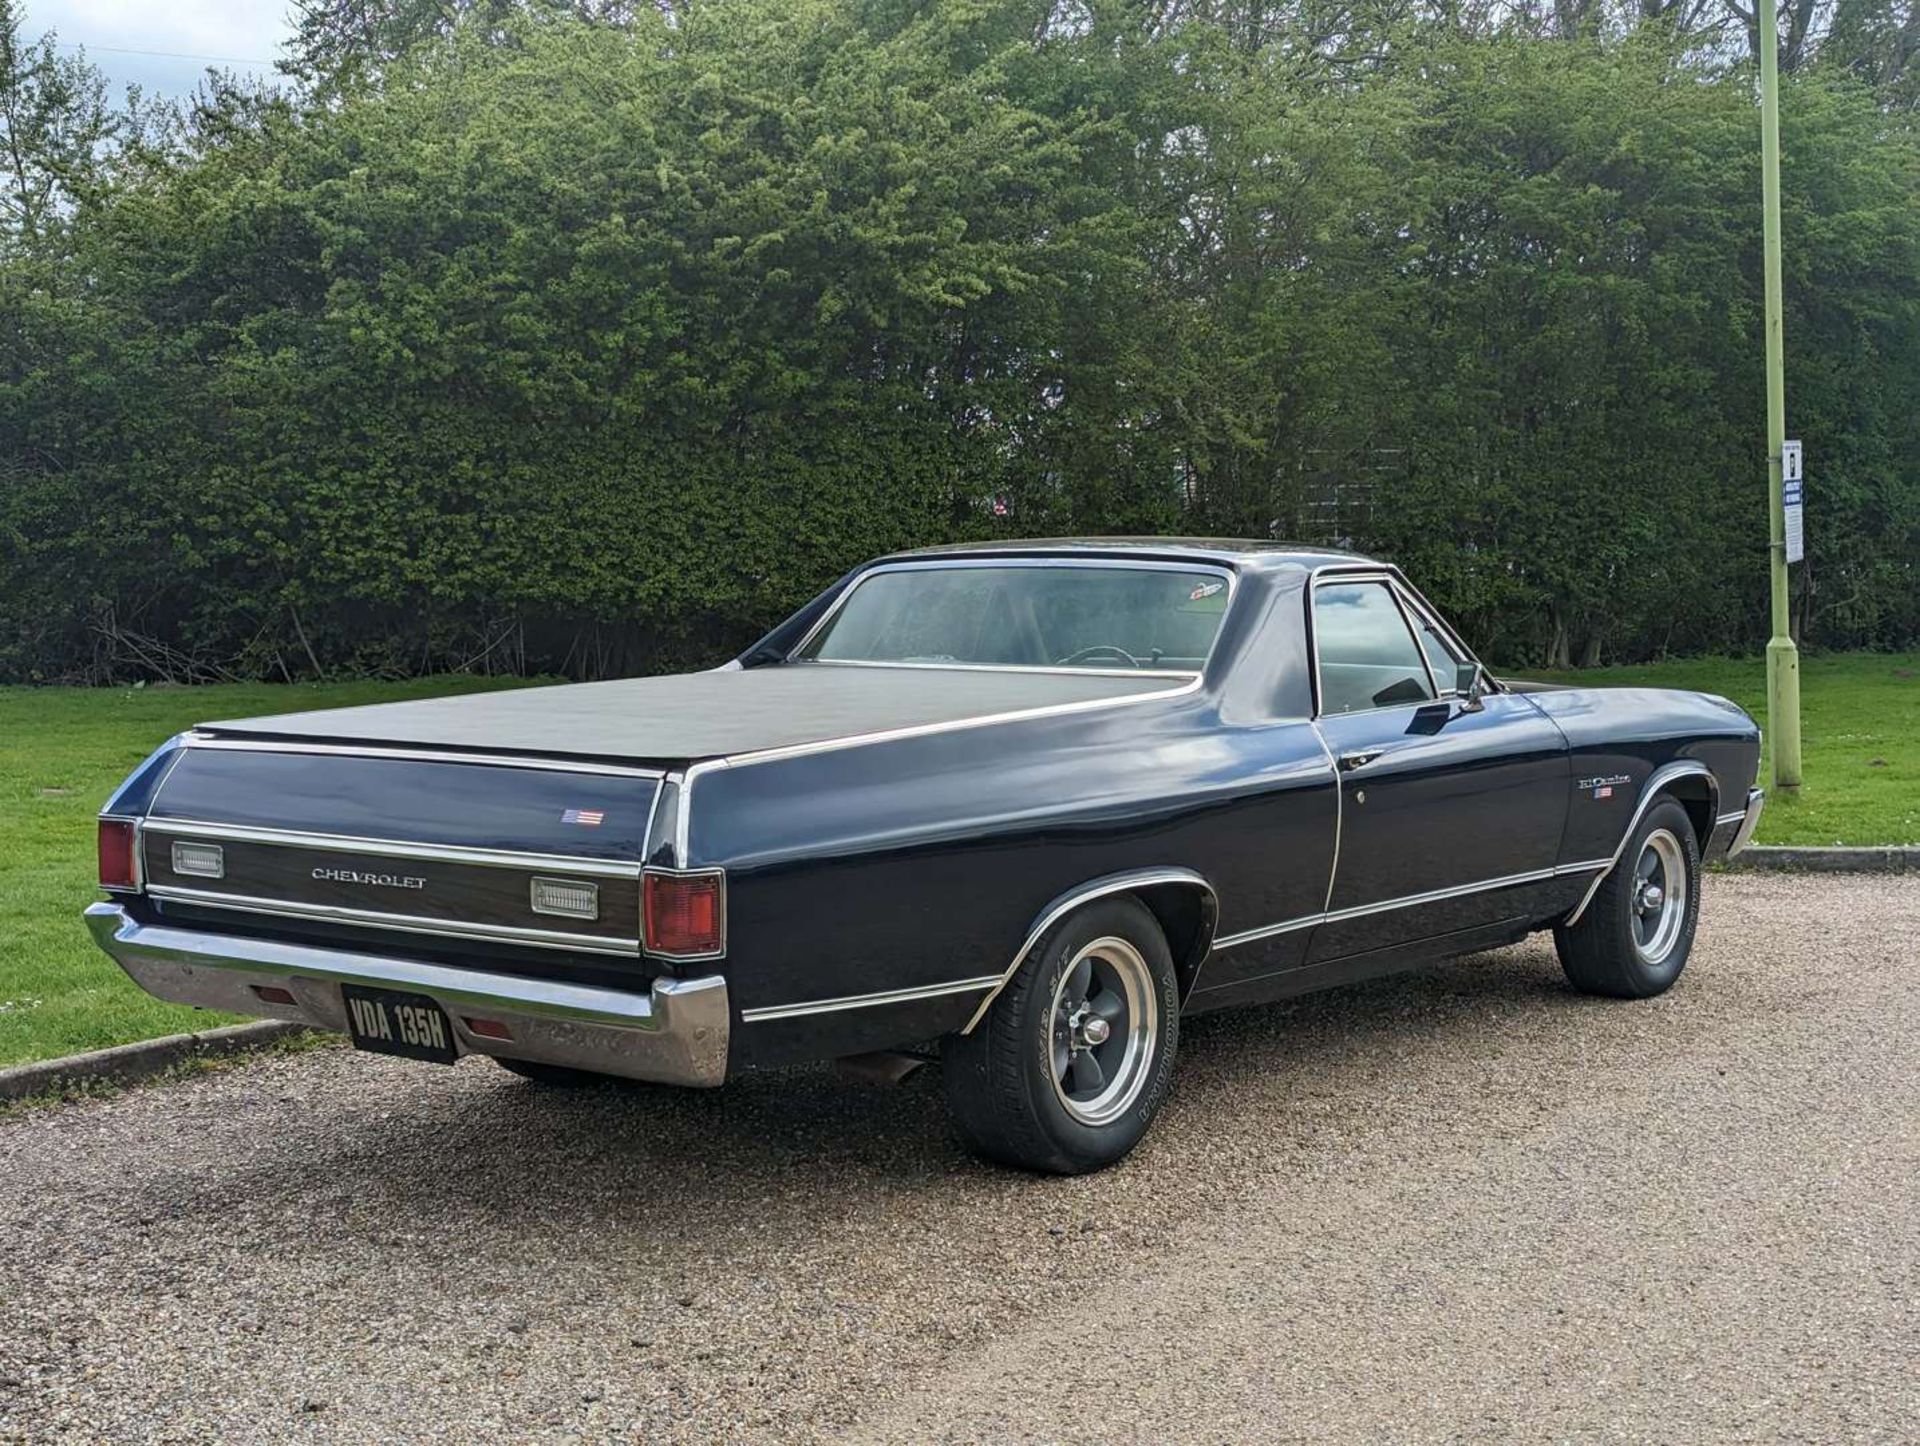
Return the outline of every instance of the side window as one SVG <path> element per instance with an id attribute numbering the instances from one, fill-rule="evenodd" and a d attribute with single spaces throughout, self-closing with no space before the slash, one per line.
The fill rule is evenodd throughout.
<path id="1" fill-rule="evenodd" d="M 1420 648 L 1387 584 L 1372 581 L 1323 584 L 1314 594 L 1314 627 L 1323 714 L 1334 714 L 1433 700 L 1434 694 Z"/>
<path id="2" fill-rule="evenodd" d="M 1465 660 L 1458 655 L 1427 619 L 1416 610 L 1410 609 L 1415 622 L 1418 639 L 1432 670 L 1433 676 L 1443 694 L 1454 692 L 1459 665 Z"/>

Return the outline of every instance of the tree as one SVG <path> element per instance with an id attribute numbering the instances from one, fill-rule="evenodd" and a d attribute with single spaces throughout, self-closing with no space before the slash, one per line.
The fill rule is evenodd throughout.
<path id="1" fill-rule="evenodd" d="M 41 257 L 51 254 L 77 205 L 98 181 L 106 153 L 119 131 L 119 121 L 107 104 L 104 78 L 82 55 L 60 57 L 51 31 L 29 43 L 22 34 L 22 15 L 16 0 L 0 0 L 0 261 L 13 254 Z"/>

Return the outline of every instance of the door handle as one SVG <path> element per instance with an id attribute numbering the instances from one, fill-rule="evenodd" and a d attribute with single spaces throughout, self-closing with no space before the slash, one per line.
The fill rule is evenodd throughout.
<path id="1" fill-rule="evenodd" d="M 1341 771 L 1350 772 L 1366 766 L 1380 757 L 1386 751 L 1383 747 L 1349 752 L 1339 756 L 1338 765 Z"/>

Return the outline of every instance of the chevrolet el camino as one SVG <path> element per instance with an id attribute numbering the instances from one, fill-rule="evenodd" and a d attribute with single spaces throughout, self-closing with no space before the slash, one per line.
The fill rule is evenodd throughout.
<path id="1" fill-rule="evenodd" d="M 1360 557 L 1265 543 L 1143 539 L 992 544 L 899 554 L 861 566 L 719 671 L 208 723 L 166 743 L 117 790 L 100 819 L 100 879 L 110 899 L 86 910 L 93 936 L 141 986 L 162 999 L 344 1031 L 362 1049 L 446 1064 L 472 1054 L 549 1084 L 621 1078 L 714 1087 L 747 1070 L 936 1044 L 947 1098 L 961 1136 L 986 1157 L 1039 1171 L 1084 1172 L 1125 1156 L 1168 1096 L 1182 1016 L 1286 997 L 1551 933 L 1575 988 L 1628 1000 L 1666 991 L 1685 967 L 1699 911 L 1701 861 L 1743 848 L 1760 814 L 1758 728 L 1726 699 L 1672 690 L 1552 688 L 1496 680 L 1397 569 Z"/>

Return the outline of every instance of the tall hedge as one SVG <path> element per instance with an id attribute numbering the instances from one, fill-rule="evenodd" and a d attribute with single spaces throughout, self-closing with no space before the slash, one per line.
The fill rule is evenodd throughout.
<path id="1" fill-rule="evenodd" d="M 1227 27 L 1151 25 L 1136 8 L 1098 5 L 1067 26 L 1038 4 L 733 0 L 605 26 L 560 18 L 458 27 L 342 92 L 308 100 L 213 95 L 192 124 L 129 149 L 108 183 L 77 199 L 61 246 L 0 253 L 0 678 L 263 675 L 475 667 L 608 675 L 718 659 L 864 555 L 944 538 L 1072 532 L 1222 532 L 1350 542 L 1399 559 L 1505 663 L 1751 648 L 1765 633 L 1756 120 L 1749 81 L 1649 32 L 1613 41 L 1436 38 L 1356 79 Z M 1834 647 L 1911 645 L 1920 628 L 1920 144 L 1855 81 L 1800 75 L 1787 94 L 1790 417 L 1808 444 L 1810 557 L 1798 623 L 1807 642 Z"/>

